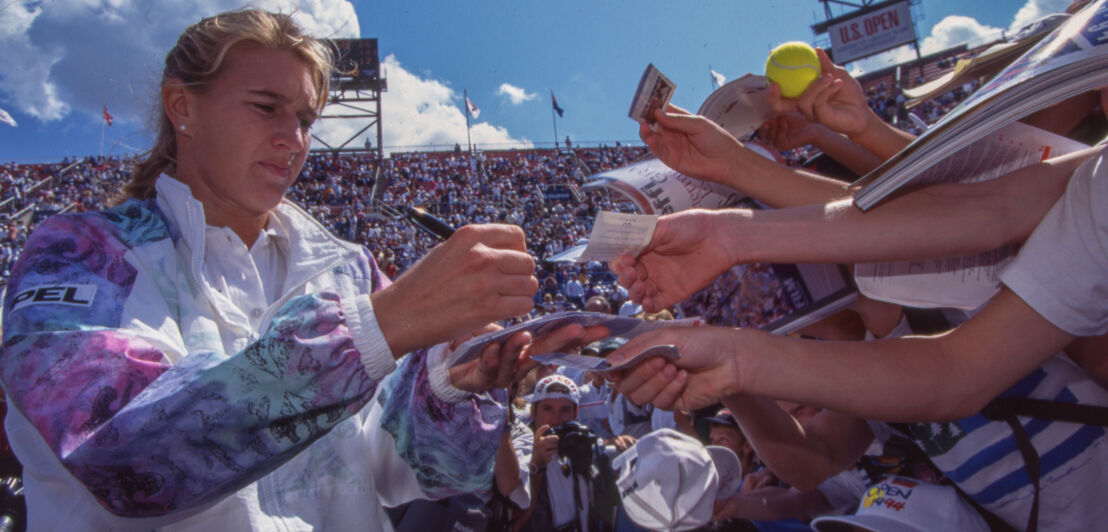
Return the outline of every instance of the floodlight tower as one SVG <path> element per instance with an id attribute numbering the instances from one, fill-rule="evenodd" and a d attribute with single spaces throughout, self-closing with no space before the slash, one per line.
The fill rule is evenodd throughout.
<path id="1" fill-rule="evenodd" d="M 337 39 L 329 41 L 335 54 L 335 70 L 331 76 L 328 102 L 319 120 L 358 120 L 361 128 L 335 147 L 313 133 L 312 137 L 322 145 L 317 151 L 330 151 L 335 153 L 343 151 L 368 151 L 375 148 L 379 160 L 383 158 L 381 112 L 381 93 L 387 92 L 387 81 L 381 73 L 378 52 L 377 39 Z M 347 147 L 356 139 L 372 127 L 376 127 L 376 146 Z"/>

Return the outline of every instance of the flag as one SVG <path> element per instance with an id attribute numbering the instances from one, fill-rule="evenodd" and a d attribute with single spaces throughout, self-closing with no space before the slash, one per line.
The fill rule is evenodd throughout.
<path id="1" fill-rule="evenodd" d="M 726 77 L 710 68 L 710 73 L 712 80 L 714 88 L 718 88 L 722 86 L 726 81 Z"/>
<path id="2" fill-rule="evenodd" d="M 467 109 L 472 118 L 477 119 L 481 110 L 471 101 L 465 96 L 465 101 Z"/>
<path id="3" fill-rule="evenodd" d="M 36 209 L 25 209 L 28 211 L 20 217 L 17 222 L 23 226 L 25 230 L 31 230 L 31 223 Z"/>
<path id="4" fill-rule="evenodd" d="M 107 111 L 106 105 L 104 105 L 102 110 L 103 118 L 106 124 L 111 127 L 113 123 L 113 118 L 111 114 Z"/>
<path id="5" fill-rule="evenodd" d="M 0 109 L 0 123 L 4 123 L 9 125 L 13 127 L 17 127 L 17 123 L 11 115 L 4 109 Z"/>
<path id="6" fill-rule="evenodd" d="M 551 92 L 551 97 L 553 110 L 557 113 L 559 117 L 562 117 L 564 110 L 559 106 L 557 101 L 552 91 Z"/>

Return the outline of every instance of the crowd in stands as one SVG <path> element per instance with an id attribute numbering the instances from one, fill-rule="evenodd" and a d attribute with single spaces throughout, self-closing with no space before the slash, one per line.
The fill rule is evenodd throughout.
<path id="1" fill-rule="evenodd" d="M 957 87 L 935 98 L 926 101 L 910 110 L 905 107 L 906 99 L 901 92 L 884 81 L 867 87 L 867 97 L 869 105 L 876 113 L 887 121 L 896 125 L 901 129 L 915 135 L 922 133 L 920 127 L 908 117 L 909 112 L 913 113 L 927 124 L 932 124 L 943 116 L 964 100 L 978 88 L 978 80 L 971 80 L 965 84 Z"/>

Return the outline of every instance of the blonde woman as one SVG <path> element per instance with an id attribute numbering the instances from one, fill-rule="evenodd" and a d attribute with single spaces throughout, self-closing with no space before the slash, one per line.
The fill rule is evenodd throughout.
<path id="1" fill-rule="evenodd" d="M 14 272 L 5 302 L 0 376 L 12 407 L 5 422 L 13 448 L 24 466 L 30 528 L 45 530 L 205 529 L 210 530 L 358 530 L 388 528 L 379 500 L 394 503 L 418 496 L 445 496 L 488 487 L 504 414 L 502 406 L 470 392 L 508 384 L 530 339 L 520 334 L 468 365 L 449 369 L 441 364 L 447 347 L 426 348 L 464 336 L 496 320 L 527 314 L 537 285 L 521 229 L 506 225 L 465 226 L 393 284 L 383 275 L 366 249 L 338 239 L 284 196 L 308 155 L 311 128 L 326 100 L 331 57 L 322 43 L 302 33 L 287 15 L 247 10 L 216 15 L 187 28 L 166 58 L 160 97 L 162 108 L 156 145 L 136 170 L 120 204 L 106 211 L 49 219 L 33 233 Z M 544 341 L 558 343 L 584 333 L 578 327 Z"/>

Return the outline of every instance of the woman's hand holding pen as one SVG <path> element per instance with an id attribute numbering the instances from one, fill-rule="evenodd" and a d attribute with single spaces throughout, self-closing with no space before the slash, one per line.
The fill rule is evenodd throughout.
<path id="1" fill-rule="evenodd" d="M 453 339 L 492 322 L 526 314 L 531 310 L 538 282 L 534 276 L 535 260 L 527 253 L 524 232 L 517 226 L 498 224 L 466 225 L 459 229 L 443 243 L 433 249 L 388 287 L 371 296 L 377 320 L 394 355 L 399 356 L 412 350 Z"/>

